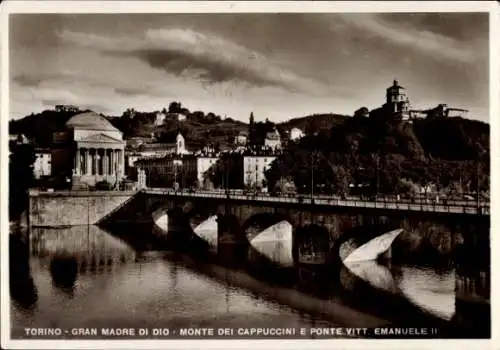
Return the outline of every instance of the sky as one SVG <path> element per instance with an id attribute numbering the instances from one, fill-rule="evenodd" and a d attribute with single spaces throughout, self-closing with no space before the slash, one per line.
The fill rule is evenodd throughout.
<path id="1" fill-rule="evenodd" d="M 211 14 L 21 14 L 11 15 L 9 31 L 10 77 L 10 118 L 18 118 L 50 108 L 57 104 L 68 104 L 110 115 L 120 115 L 128 108 L 144 111 L 160 110 L 172 101 L 179 101 L 191 111 L 199 110 L 246 121 L 252 111 L 256 120 L 269 119 L 276 122 L 316 113 L 335 113 L 351 115 L 359 107 L 377 108 L 385 102 L 385 90 L 396 78 L 407 90 L 413 109 L 427 109 L 443 102 L 452 107 L 470 109 L 470 118 L 488 121 L 489 109 L 489 72 L 488 13 L 381 13 L 377 14 L 313 13 Z"/>

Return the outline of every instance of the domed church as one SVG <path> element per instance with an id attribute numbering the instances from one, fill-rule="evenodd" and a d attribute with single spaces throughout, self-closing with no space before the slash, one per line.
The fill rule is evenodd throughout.
<path id="1" fill-rule="evenodd" d="M 116 185 L 124 176 L 124 151 L 125 145 L 122 132 L 117 129 L 105 118 L 93 112 L 84 112 L 71 117 L 65 125 L 65 130 L 53 133 L 52 163 L 53 175 L 66 177 L 72 179 L 72 188 L 80 188 L 85 185 L 94 186 L 97 182 L 104 181 Z"/>

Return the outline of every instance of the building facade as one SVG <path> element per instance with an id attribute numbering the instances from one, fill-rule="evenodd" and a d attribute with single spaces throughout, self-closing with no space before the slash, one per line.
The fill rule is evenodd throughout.
<path id="1" fill-rule="evenodd" d="M 234 143 L 236 147 L 244 147 L 246 146 L 248 141 L 248 137 L 247 133 L 243 132 L 240 132 L 235 138 Z"/>
<path id="2" fill-rule="evenodd" d="M 160 126 L 164 124 L 166 116 L 166 114 L 161 112 L 157 112 L 155 118 L 154 126 Z"/>
<path id="3" fill-rule="evenodd" d="M 35 149 L 35 158 L 33 170 L 35 179 L 40 179 L 44 177 L 47 177 L 51 175 L 51 151 L 48 149 Z"/>
<path id="4" fill-rule="evenodd" d="M 175 140 L 168 140 L 172 142 L 160 143 L 144 143 L 140 145 L 135 149 L 133 153 L 142 157 L 152 157 L 156 158 L 163 157 L 174 154 L 177 155 L 186 155 L 191 153 L 186 149 L 186 144 L 184 136 L 180 133 L 178 133 L 175 138 Z"/>
<path id="5" fill-rule="evenodd" d="M 297 128 L 293 128 L 290 130 L 290 134 L 289 139 L 292 141 L 297 141 L 301 139 L 304 135 L 304 133 L 301 129 Z"/>
<path id="6" fill-rule="evenodd" d="M 97 182 L 105 181 L 111 184 L 117 184 L 124 176 L 124 152 L 125 144 L 122 133 L 103 117 L 93 112 L 88 112 L 75 115 L 65 124 L 65 130 L 53 133 L 52 160 L 52 174 L 59 177 L 70 178 L 74 189 L 91 186 L 95 186 Z"/>
<path id="7" fill-rule="evenodd" d="M 243 175 L 244 177 L 243 182 L 245 187 L 258 188 L 263 188 L 267 186 L 265 179 L 265 171 L 269 169 L 272 162 L 276 159 L 276 155 L 243 155 Z"/>
<path id="8" fill-rule="evenodd" d="M 264 141 L 264 146 L 271 149 L 276 150 L 281 149 L 281 138 L 279 132 L 276 129 L 272 132 L 267 133 L 266 137 Z"/>
<path id="9" fill-rule="evenodd" d="M 201 155 L 197 156 L 197 177 L 198 185 L 200 186 L 204 184 L 206 176 L 206 172 L 216 164 L 219 158 L 218 156 L 208 154 L 206 155 Z"/>
<path id="10" fill-rule="evenodd" d="M 197 158 L 193 155 L 169 155 L 159 158 L 141 158 L 135 162 L 135 167 L 144 171 L 147 186 L 149 187 L 172 188 L 177 183 L 180 188 L 189 188 L 195 186 L 196 184 L 198 174 L 197 169 Z"/>

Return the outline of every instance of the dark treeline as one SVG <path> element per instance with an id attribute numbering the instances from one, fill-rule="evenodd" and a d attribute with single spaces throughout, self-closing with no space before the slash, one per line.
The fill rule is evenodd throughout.
<path id="1" fill-rule="evenodd" d="M 478 186 L 481 191 L 489 191 L 489 125 L 482 122 L 458 118 L 431 120 L 416 120 L 413 124 L 387 121 L 377 121 L 367 118 L 348 118 L 342 123 L 333 127 L 329 132 L 324 131 L 304 137 L 300 142 L 288 148 L 283 155 L 278 157 L 266 174 L 271 189 L 280 179 L 285 178 L 294 182 L 298 192 L 309 193 L 314 185 L 314 192 L 345 194 L 352 191 L 348 184 L 361 184 L 365 192 L 392 193 L 405 193 L 417 191 L 418 186 L 424 187 L 434 184 L 436 191 L 462 192 L 475 192 Z"/>
<path id="2" fill-rule="evenodd" d="M 161 110 L 146 112 L 130 108 L 125 110 L 121 116 L 101 115 L 105 117 L 124 134 L 124 138 L 138 137 L 151 138 L 156 142 L 172 142 L 179 131 L 183 134 L 189 147 L 196 149 L 207 145 L 207 140 L 220 146 L 228 145 L 238 133 L 248 129 L 247 124 L 230 118 L 224 118 L 211 112 L 192 111 L 182 106 L 180 102 L 172 102 L 168 107 Z M 76 114 L 90 111 L 68 106 L 56 106 L 56 108 L 43 111 L 39 113 L 34 113 L 21 119 L 9 121 L 9 132 L 14 133 L 22 133 L 35 143 L 35 147 L 51 147 L 53 132 L 63 129 L 66 122 Z M 158 113 L 164 115 L 163 123 L 155 125 Z M 185 116 L 184 120 L 180 119 L 179 115 Z"/>

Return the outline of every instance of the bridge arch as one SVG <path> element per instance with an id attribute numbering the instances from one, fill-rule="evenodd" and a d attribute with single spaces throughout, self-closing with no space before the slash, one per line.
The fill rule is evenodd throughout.
<path id="1" fill-rule="evenodd" d="M 251 236 L 256 235 L 266 229 L 280 222 L 285 221 L 291 224 L 293 223 L 293 220 L 287 213 L 263 211 L 263 212 L 252 213 L 249 217 L 243 219 L 241 226 L 241 230 L 247 234 L 250 234 Z M 253 228 L 255 228 L 260 232 L 247 232 Z"/>

